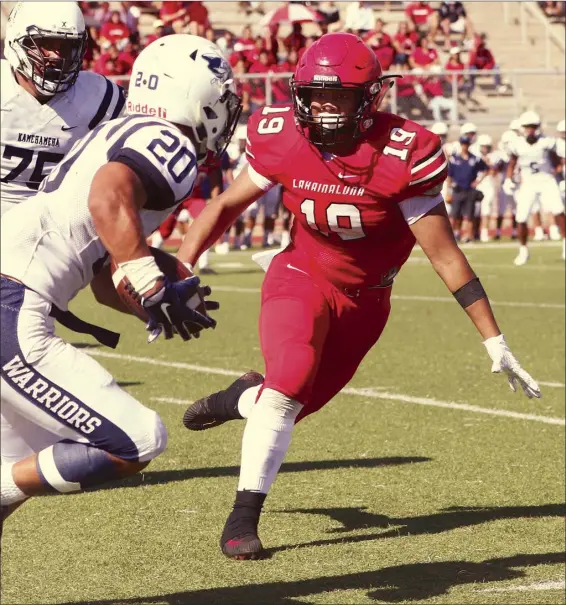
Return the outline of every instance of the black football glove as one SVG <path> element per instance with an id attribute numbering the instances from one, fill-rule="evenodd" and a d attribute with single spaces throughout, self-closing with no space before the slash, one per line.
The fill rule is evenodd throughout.
<path id="1" fill-rule="evenodd" d="M 153 342 L 163 331 L 166 339 L 171 339 L 176 332 L 185 342 L 194 337 L 198 338 L 202 329 L 216 328 L 216 321 L 196 310 L 201 301 L 201 295 L 204 297 L 210 295 L 211 289 L 207 286 L 199 289 L 200 280 L 197 275 L 177 282 L 171 282 L 166 278 L 159 279 L 154 288 L 142 297 L 141 304 L 147 312 L 150 318 L 145 328 L 149 331 L 148 343 Z M 212 301 L 205 301 L 206 311 L 219 309 L 219 303 Z"/>

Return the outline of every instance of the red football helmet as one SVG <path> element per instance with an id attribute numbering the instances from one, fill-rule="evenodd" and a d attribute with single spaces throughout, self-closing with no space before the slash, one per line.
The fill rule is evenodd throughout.
<path id="1" fill-rule="evenodd" d="M 393 82 L 388 80 L 396 76 L 383 76 L 381 66 L 374 52 L 356 35 L 345 33 L 330 33 L 324 35 L 312 44 L 304 53 L 300 59 L 290 84 L 292 93 L 295 115 L 302 132 L 316 145 L 327 146 L 354 140 L 362 134 L 365 128 L 364 123 L 372 112 L 378 108 Z M 356 111 L 350 114 L 332 116 L 332 120 L 313 116 L 311 109 L 311 97 L 313 90 L 338 89 L 354 95 Z"/>

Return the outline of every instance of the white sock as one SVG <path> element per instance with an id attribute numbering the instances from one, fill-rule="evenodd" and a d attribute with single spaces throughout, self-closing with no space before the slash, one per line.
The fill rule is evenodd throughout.
<path id="1" fill-rule="evenodd" d="M 292 432 L 296 418 L 303 406 L 296 401 L 272 389 L 264 389 L 258 402 L 254 405 L 247 421 L 243 436 L 240 475 L 238 491 L 246 490 L 267 493 L 275 479 L 290 444 Z"/>
<path id="2" fill-rule="evenodd" d="M 542 237 L 544 236 L 544 232 L 542 227 L 540 226 L 536 226 L 534 232 L 535 237 Z"/>
<path id="3" fill-rule="evenodd" d="M 260 389 L 262 385 L 258 385 L 247 389 L 240 395 L 238 402 L 238 411 L 242 417 L 246 419 L 248 418 L 255 403 Z"/>
<path id="4" fill-rule="evenodd" d="M 155 248 L 161 249 L 162 245 L 163 247 L 164 240 L 159 231 L 156 231 L 152 234 L 151 239 L 151 246 Z"/>
<path id="5" fill-rule="evenodd" d="M 200 269 L 208 267 L 209 261 L 209 251 L 207 248 L 207 250 L 203 252 L 199 258 L 198 263 L 198 265 Z"/>
<path id="6" fill-rule="evenodd" d="M 15 503 L 20 502 L 28 498 L 28 497 L 15 483 L 13 478 L 12 469 L 15 463 L 3 463 L 0 467 L 0 504 L 3 506 L 8 506 Z"/>

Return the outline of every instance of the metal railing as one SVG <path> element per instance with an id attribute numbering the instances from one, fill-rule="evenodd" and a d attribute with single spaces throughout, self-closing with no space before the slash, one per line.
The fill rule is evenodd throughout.
<path id="1" fill-rule="evenodd" d="M 559 50 L 563 55 L 566 51 L 566 41 L 563 27 L 561 31 L 556 28 L 556 24 L 551 23 L 548 19 L 542 12 L 536 2 L 530 1 L 523 1 L 521 2 L 503 2 L 504 22 L 507 25 L 511 24 L 514 17 L 515 11 L 518 11 L 517 19 L 520 27 L 521 35 L 521 43 L 526 44 L 529 33 L 529 25 L 533 20 L 544 27 L 544 48 L 545 64 L 546 68 L 552 67 L 552 58 L 553 46 Z"/>
<path id="2" fill-rule="evenodd" d="M 565 70 L 556 68 L 534 69 L 441 71 L 436 73 L 427 72 L 423 74 L 405 72 L 405 76 L 415 76 L 422 85 L 429 78 L 441 78 L 444 82 L 444 94 L 442 99 L 451 100 L 451 107 L 440 110 L 433 109 L 434 104 L 430 99 L 415 95 L 406 97 L 400 96 L 397 83 L 393 86 L 380 109 L 403 115 L 428 126 L 439 119 L 455 126 L 471 120 L 480 125 L 504 126 L 526 109 L 535 109 L 525 106 L 522 94 L 521 78 L 529 76 L 552 76 L 557 78 L 565 76 Z M 288 81 L 293 74 L 289 72 L 267 72 L 269 73 L 245 74 L 236 78 L 249 100 L 249 112 L 265 104 L 289 101 L 290 97 Z M 509 92 L 502 96 L 508 99 L 509 109 L 499 107 L 494 116 L 489 114 L 489 98 L 484 95 L 486 84 L 490 94 L 499 95 L 493 81 L 499 76 L 509 87 Z M 482 96 L 485 106 L 481 106 L 470 89 L 474 87 L 482 90 Z M 130 76 L 120 76 L 111 78 L 126 87 Z M 562 90 L 565 82 L 557 82 L 555 90 Z M 547 116 L 552 120 L 558 120 L 562 116 Z"/>

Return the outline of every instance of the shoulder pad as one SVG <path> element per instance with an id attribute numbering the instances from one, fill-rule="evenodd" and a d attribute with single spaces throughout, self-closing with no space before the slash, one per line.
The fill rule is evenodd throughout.
<path id="1" fill-rule="evenodd" d="M 197 174 L 196 153 L 191 141 L 176 128 L 163 120 L 144 116 L 131 116 L 121 121 L 116 131 L 110 133 L 111 143 L 107 153 L 108 161 L 123 163 L 136 173 L 147 191 L 148 199 L 144 209 L 153 210 L 161 210 L 174 207 L 191 194 Z"/>
<path id="2" fill-rule="evenodd" d="M 82 70 L 73 88 L 74 94 L 73 101 L 79 105 L 79 110 L 88 122 L 88 129 L 93 130 L 97 125 L 120 116 L 125 105 L 126 97 L 122 88 L 102 75 Z"/>
<path id="3" fill-rule="evenodd" d="M 292 148 L 301 140 L 302 136 L 297 129 L 292 104 L 276 106 L 267 106 L 255 112 L 248 121 L 247 130 L 246 156 L 251 166 L 260 174 L 271 180 L 276 180 L 276 175 L 282 173 L 282 167 Z"/>

